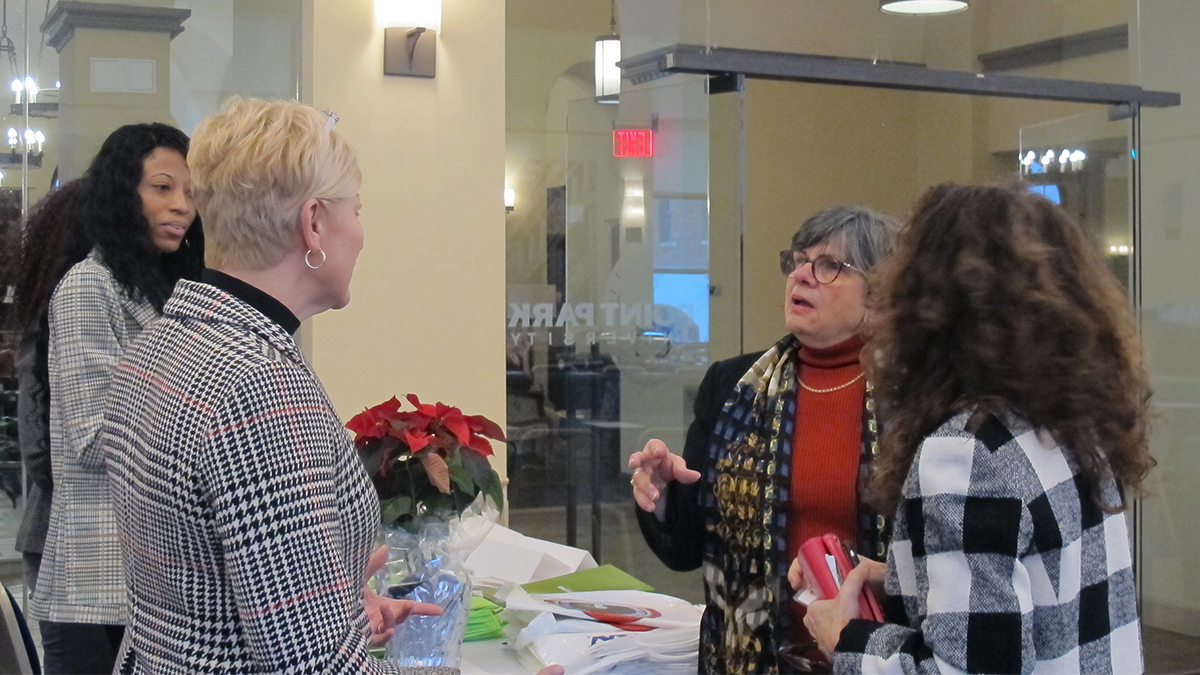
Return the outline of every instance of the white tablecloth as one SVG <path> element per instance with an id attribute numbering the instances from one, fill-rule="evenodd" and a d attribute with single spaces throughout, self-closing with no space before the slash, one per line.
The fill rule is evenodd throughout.
<path id="1" fill-rule="evenodd" d="M 467 642 L 462 645 L 462 660 L 461 671 L 462 675 L 526 675 L 531 672 L 520 663 L 502 640 L 491 640 L 487 641 Z"/>

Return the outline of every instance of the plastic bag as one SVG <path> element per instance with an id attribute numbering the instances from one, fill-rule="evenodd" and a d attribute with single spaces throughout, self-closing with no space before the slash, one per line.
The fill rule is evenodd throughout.
<path id="1" fill-rule="evenodd" d="M 385 651 L 385 657 L 401 666 L 432 666 L 459 667 L 461 660 L 461 645 L 467 624 L 471 600 L 470 573 L 464 565 L 465 558 L 483 538 L 498 514 L 489 500 L 477 499 L 461 516 L 448 520 L 426 517 L 411 531 L 399 528 L 386 532 L 384 539 L 389 548 L 389 560 L 375 576 L 376 592 L 389 597 L 436 604 L 443 608 L 442 616 L 411 616 L 398 626 Z"/>

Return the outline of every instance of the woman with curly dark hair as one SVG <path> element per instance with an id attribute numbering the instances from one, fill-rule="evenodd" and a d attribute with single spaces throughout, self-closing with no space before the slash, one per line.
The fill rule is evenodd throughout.
<path id="1" fill-rule="evenodd" d="M 91 248 L 91 241 L 83 231 L 81 217 L 83 182 L 75 179 L 48 194 L 33 207 L 23 227 L 13 227 L 6 248 L 6 281 L 15 290 L 8 320 L 9 329 L 21 335 L 16 357 L 16 373 L 19 385 L 18 416 L 20 450 L 26 474 L 25 509 L 14 547 L 23 554 L 24 582 L 31 591 L 35 588 L 48 526 L 53 487 L 48 432 L 49 401 L 47 355 L 49 331 L 48 310 L 53 291 L 68 269 L 86 257 Z"/>
<path id="2" fill-rule="evenodd" d="M 177 280 L 198 278 L 203 266 L 203 237 L 190 190 L 190 173 L 186 163 L 188 136 L 163 123 L 124 125 L 106 139 L 83 179 L 82 224 L 92 252 L 68 270 L 56 287 L 48 309 L 48 367 L 50 456 L 55 484 L 41 569 L 28 614 L 40 622 L 48 673 L 111 672 L 129 611 L 116 526 L 104 471 L 82 465 L 78 458 L 98 437 L 102 405 L 114 367 L 124 349 L 158 317 Z"/>
<path id="3" fill-rule="evenodd" d="M 885 425 L 874 480 L 874 496 L 897 515 L 887 565 L 868 562 L 849 575 L 837 599 L 811 604 L 806 620 L 824 651 L 834 654 L 837 671 L 972 672 L 1142 672 L 1139 624 L 1124 508 L 1154 463 L 1148 452 L 1147 419 L 1149 389 L 1134 317 L 1122 287 L 1107 269 L 1083 227 L 1064 210 L 1023 188 L 941 185 L 922 197 L 894 255 L 879 274 L 875 336 L 869 347 Z M 865 582 L 901 601 L 886 625 L 859 619 L 856 598 Z"/>

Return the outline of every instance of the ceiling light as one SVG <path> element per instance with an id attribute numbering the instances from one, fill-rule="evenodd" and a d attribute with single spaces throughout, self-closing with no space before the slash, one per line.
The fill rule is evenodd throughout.
<path id="1" fill-rule="evenodd" d="M 918 15 L 931 15 L 952 13 L 966 10 L 968 6 L 968 0 L 880 0 L 880 7 L 882 11 L 895 14 Z"/>
<path id="2" fill-rule="evenodd" d="M 622 70 L 615 65 L 621 60 L 621 43 L 616 31 L 615 8 L 615 0 L 612 1 L 610 12 L 610 34 L 597 37 L 595 41 L 594 61 L 595 77 L 595 101 L 599 103 L 619 103 L 619 98 Z"/>

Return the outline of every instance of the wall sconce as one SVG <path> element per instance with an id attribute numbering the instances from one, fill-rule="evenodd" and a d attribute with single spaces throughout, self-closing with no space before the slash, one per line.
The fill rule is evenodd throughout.
<path id="1" fill-rule="evenodd" d="M 509 188 L 505 188 L 503 191 L 503 199 L 506 213 L 511 213 L 515 208 L 515 189 Z"/>
<path id="2" fill-rule="evenodd" d="M 436 47 L 437 35 L 441 30 L 441 0 L 376 0 L 376 12 L 385 28 L 384 55 L 384 74 L 389 75 L 434 78 L 436 70 Z"/>
<path id="3" fill-rule="evenodd" d="M 610 9 L 610 34 L 597 37 L 595 41 L 594 63 L 595 75 L 595 101 L 599 103 L 614 104 L 619 103 L 621 71 L 616 65 L 621 59 L 621 44 L 620 39 L 616 32 L 615 9 L 615 0 L 612 1 Z"/>
<path id="4" fill-rule="evenodd" d="M 880 0 L 880 9 L 887 13 L 913 15 L 930 15 L 954 13 L 968 9 L 968 0 Z"/>

